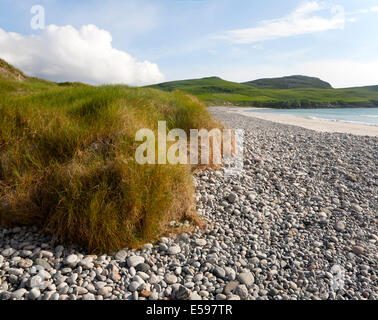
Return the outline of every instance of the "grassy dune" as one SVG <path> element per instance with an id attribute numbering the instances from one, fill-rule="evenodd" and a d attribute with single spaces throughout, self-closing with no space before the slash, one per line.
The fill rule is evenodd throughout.
<path id="1" fill-rule="evenodd" d="M 182 90 L 198 97 L 209 105 L 229 105 L 284 108 L 303 108 L 326 107 L 378 107 L 378 86 L 340 89 L 306 88 L 280 89 L 270 89 L 257 87 L 245 84 L 241 84 L 224 80 L 216 77 L 177 81 L 158 84 L 150 87 L 166 91 Z"/>
<path id="2" fill-rule="evenodd" d="M 138 165 L 133 158 L 138 143 L 134 141 L 136 131 L 142 128 L 157 129 L 157 120 L 166 120 L 168 129 L 177 128 L 188 130 L 192 128 L 213 128 L 217 126 L 204 106 L 188 95 L 180 92 L 168 93 L 159 90 L 118 86 L 93 87 L 76 83 L 60 85 L 50 82 L 28 78 L 23 81 L 1 78 L 0 83 L 0 223 L 4 225 L 34 224 L 51 233 L 62 241 L 80 244 L 92 251 L 110 251 L 125 247 L 136 247 L 166 232 L 170 221 L 181 221 L 186 219 L 198 222 L 193 206 L 192 167 L 176 165 Z"/>

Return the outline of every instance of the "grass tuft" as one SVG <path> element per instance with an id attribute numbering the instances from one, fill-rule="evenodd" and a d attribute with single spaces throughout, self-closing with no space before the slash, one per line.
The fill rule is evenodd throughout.
<path id="1" fill-rule="evenodd" d="M 136 130 L 147 128 L 157 131 L 158 120 L 167 120 L 168 129 L 179 128 L 186 130 L 197 128 L 213 129 L 219 125 L 211 117 L 205 106 L 192 97 L 180 92 L 168 93 L 153 89 L 110 86 L 61 85 L 36 79 L 28 79 L 23 82 L 7 79 L 0 79 L 0 224 L 5 225 L 36 225 L 52 234 L 61 241 L 79 244 L 94 252 L 109 252 L 125 247 L 137 247 L 146 242 L 151 241 L 167 231 L 170 221 L 190 220 L 198 222 L 193 201 L 192 167 L 179 165 L 138 165 L 133 158 L 138 144 L 134 141 Z"/>

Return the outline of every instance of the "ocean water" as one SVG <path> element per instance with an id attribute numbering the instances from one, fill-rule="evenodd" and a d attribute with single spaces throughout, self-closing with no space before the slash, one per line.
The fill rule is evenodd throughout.
<path id="1" fill-rule="evenodd" d="M 352 123 L 363 124 L 367 125 L 378 126 L 378 108 L 328 108 L 324 109 L 270 109 L 254 110 L 250 110 L 250 112 L 270 114 L 276 114 L 291 115 L 310 119 L 321 120 L 325 120 Z"/>

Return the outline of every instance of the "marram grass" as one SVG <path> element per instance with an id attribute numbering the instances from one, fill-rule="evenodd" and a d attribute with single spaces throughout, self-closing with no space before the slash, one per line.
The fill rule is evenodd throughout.
<path id="1" fill-rule="evenodd" d="M 137 247 L 143 243 L 153 240 L 166 231 L 170 221 L 180 221 L 186 219 L 199 222 L 194 210 L 192 170 L 191 166 L 175 165 L 138 165 L 133 156 L 139 143 L 134 141 L 136 131 L 142 128 L 157 130 L 158 120 L 166 120 L 168 129 L 179 128 L 186 130 L 200 128 L 211 129 L 219 125 L 211 118 L 205 106 L 186 94 L 178 92 L 166 93 L 159 90 L 118 86 L 108 86 L 94 87 L 77 84 L 60 86 L 56 84 L 29 78 L 24 83 L 0 78 L 0 224 L 5 225 L 37 225 L 61 241 L 82 245 L 90 251 L 109 252 L 125 247 Z"/>

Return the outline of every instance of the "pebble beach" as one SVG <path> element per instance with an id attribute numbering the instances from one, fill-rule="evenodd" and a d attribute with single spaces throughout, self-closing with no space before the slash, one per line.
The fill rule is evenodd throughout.
<path id="1" fill-rule="evenodd" d="M 223 170 L 216 171 L 208 169 L 195 174 L 197 211 L 207 226 L 203 229 L 197 227 L 193 233 L 186 233 L 170 238 L 164 237 L 154 244 L 145 244 L 141 250 L 124 249 L 109 255 L 91 255 L 76 247 L 54 243 L 52 237 L 30 227 L 0 228 L 0 299 L 5 300 L 185 300 L 374 300 L 378 298 L 377 264 L 378 218 L 378 137 L 345 133 L 318 132 L 304 128 L 249 117 L 220 107 L 210 109 L 213 116 L 229 127 L 244 130 L 244 170 L 236 175 L 225 175 Z"/>

